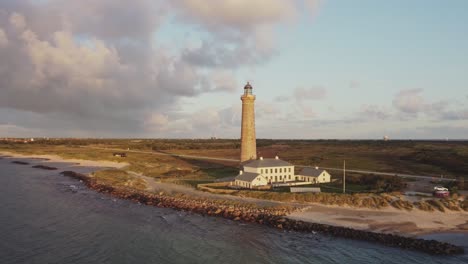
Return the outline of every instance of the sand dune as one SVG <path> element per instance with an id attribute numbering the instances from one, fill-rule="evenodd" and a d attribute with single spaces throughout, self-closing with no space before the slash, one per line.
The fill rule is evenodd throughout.
<path id="1" fill-rule="evenodd" d="M 468 212 L 457 211 L 437 212 L 439 211 L 428 212 L 415 209 L 411 211 L 399 210 L 394 208 L 376 209 L 366 209 L 345 207 L 316 205 L 309 205 L 303 212 L 296 212 L 288 216 L 293 219 L 339 226 L 344 226 L 352 228 L 379 232 L 412 235 L 417 235 L 429 233 L 450 232 L 466 232 L 468 235 Z"/>

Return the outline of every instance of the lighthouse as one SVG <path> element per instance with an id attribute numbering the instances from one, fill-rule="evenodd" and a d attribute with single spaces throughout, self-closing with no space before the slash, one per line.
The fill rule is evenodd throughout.
<path id="1" fill-rule="evenodd" d="M 255 109 L 254 104 L 256 97 L 252 93 L 252 87 L 248 81 L 244 88 L 244 93 L 241 97 L 242 105 L 242 113 L 241 136 L 241 154 L 240 161 L 242 162 L 254 159 L 256 159 L 256 144 L 255 121 Z"/>

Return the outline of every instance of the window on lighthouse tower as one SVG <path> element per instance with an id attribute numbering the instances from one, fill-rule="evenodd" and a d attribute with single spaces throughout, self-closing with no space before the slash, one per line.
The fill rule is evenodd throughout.
<path id="1" fill-rule="evenodd" d="M 252 87 L 248 81 L 244 88 L 244 95 L 252 95 Z"/>

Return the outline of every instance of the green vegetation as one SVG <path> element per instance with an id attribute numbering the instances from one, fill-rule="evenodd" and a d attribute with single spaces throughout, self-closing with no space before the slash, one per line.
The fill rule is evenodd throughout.
<path id="1" fill-rule="evenodd" d="M 426 204 L 427 203 L 433 207 L 434 208 L 442 212 L 445 212 L 445 208 L 443 203 L 439 200 L 426 200 Z"/>
<path id="2" fill-rule="evenodd" d="M 257 191 L 249 191 L 241 190 L 232 194 L 245 197 L 272 200 L 286 202 L 300 202 L 298 203 L 308 202 L 332 205 L 339 205 L 341 206 L 346 205 L 355 207 L 376 208 L 381 208 L 389 206 L 393 198 L 389 196 L 366 194 L 347 194 L 325 193 L 293 193 L 279 192 Z"/>
<path id="3" fill-rule="evenodd" d="M 131 175 L 126 171 L 114 169 L 108 170 L 103 170 L 95 172 L 92 176 L 97 180 L 97 183 L 119 187 L 127 187 L 140 190 L 147 190 L 147 184 L 142 178 Z"/>
<path id="4" fill-rule="evenodd" d="M 358 140 L 354 141 L 346 140 L 279 140 L 259 139 L 257 143 L 258 149 L 262 156 L 271 157 L 278 153 L 280 157 L 297 165 L 314 165 L 322 167 L 340 167 L 345 159 L 349 169 L 361 169 L 423 175 L 432 175 L 436 177 L 468 177 L 468 141 L 402 141 Z M 98 148 L 145 151 L 163 154 L 170 153 L 229 158 L 237 159 L 239 155 L 239 140 L 225 139 L 198 139 L 194 140 L 186 139 L 38 139 L 28 144 L 0 141 L 0 149 L 33 154 L 57 154 L 66 158 L 90 159 L 95 160 L 103 159 L 117 161 L 122 159 L 110 156 L 114 150 L 96 150 L 90 151 L 89 147 Z M 196 166 L 190 161 L 166 156 L 135 153 L 129 152 L 130 156 L 124 160 L 129 161 L 132 170 L 144 173 L 150 176 L 159 177 L 165 173 L 183 170 L 177 177 L 196 171 L 200 172 L 200 176 L 210 176 L 216 178 L 221 176 L 208 175 L 210 171 L 202 171 L 203 167 Z M 233 163 L 224 165 L 236 167 Z"/>
<path id="5" fill-rule="evenodd" d="M 99 183 L 145 190 L 146 182 L 130 172 L 136 172 L 165 181 L 195 187 L 200 184 L 211 183 L 218 179 L 238 175 L 238 163 L 234 162 L 209 160 L 198 160 L 179 157 L 166 154 L 178 154 L 237 159 L 239 155 L 239 140 L 209 140 L 129 139 L 58 139 L 44 140 L 40 139 L 27 144 L 0 141 L 0 151 L 9 151 L 28 155 L 39 154 L 57 155 L 67 159 L 104 160 L 128 163 L 122 170 L 107 170 L 94 173 Z M 394 141 L 349 141 L 327 140 L 272 140 L 260 139 L 257 143 L 259 152 L 265 157 L 272 157 L 278 153 L 281 158 L 297 165 L 311 165 L 323 167 L 340 167 L 345 159 L 349 169 L 359 169 L 411 174 L 440 176 L 458 178 L 458 182 L 447 186 L 452 192 L 467 188 L 464 182 L 468 176 L 468 142 Z M 468 202 L 452 199 L 439 199 L 420 201 L 412 203 L 402 200 L 396 195 L 387 193 L 400 190 L 408 180 L 390 176 L 364 175 L 353 173 L 347 173 L 347 194 L 342 194 L 341 175 L 331 172 L 337 181 L 319 185 L 324 193 L 315 194 L 309 193 L 296 194 L 287 192 L 289 187 L 265 191 L 230 190 L 234 195 L 279 201 L 302 202 L 312 202 L 335 205 L 347 205 L 357 207 L 379 208 L 389 206 L 410 210 L 414 207 L 423 210 L 468 210 Z M 113 157 L 112 153 L 117 151 L 128 153 L 127 158 Z M 226 187 L 216 186 L 211 189 L 221 192 L 226 191 Z"/>
<path id="6" fill-rule="evenodd" d="M 366 174 L 360 175 L 352 174 L 346 177 L 346 187 L 352 189 L 350 188 L 355 188 L 356 191 L 365 191 L 386 192 L 401 191 L 405 186 L 403 179 L 399 177 L 379 175 L 370 174 Z"/>
<path id="7" fill-rule="evenodd" d="M 420 210 L 427 211 L 434 211 L 434 207 L 433 207 L 428 203 L 425 201 L 421 200 L 421 201 L 414 202 L 414 206 Z"/>
<path id="8" fill-rule="evenodd" d="M 461 206 L 461 210 L 462 209 L 466 211 L 468 211 L 468 201 L 466 198 L 465 200 L 460 202 L 461 204 L 460 208 Z"/>
<path id="9" fill-rule="evenodd" d="M 404 200 L 399 199 L 397 200 L 393 200 L 391 203 L 392 206 L 398 209 L 401 209 L 412 210 L 414 206 L 413 205 L 411 202 Z"/>

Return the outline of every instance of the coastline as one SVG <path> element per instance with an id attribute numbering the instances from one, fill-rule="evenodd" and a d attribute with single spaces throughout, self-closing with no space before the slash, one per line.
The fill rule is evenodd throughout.
<path id="1" fill-rule="evenodd" d="M 96 183 L 90 176 L 72 172 L 67 172 L 68 176 L 81 180 L 90 188 L 101 193 L 106 193 L 119 198 L 131 200 L 144 204 L 171 208 L 179 210 L 189 211 L 203 215 L 218 216 L 237 221 L 258 223 L 281 229 L 302 232 L 321 232 L 335 236 L 381 243 L 390 246 L 417 250 L 432 254 L 459 254 L 463 252 L 463 248 L 444 243 L 434 241 L 430 243 L 424 240 L 413 238 L 418 235 L 444 233 L 451 231 L 460 232 L 465 230 L 432 229 L 428 228 L 422 229 L 405 226 L 405 222 L 401 224 L 397 223 L 391 223 L 387 226 L 383 225 L 379 226 L 374 223 L 373 227 L 365 228 L 359 218 L 353 218 L 342 212 L 351 211 L 358 214 L 365 214 L 369 217 L 369 212 L 386 217 L 388 209 L 366 209 L 346 208 L 335 206 L 314 205 L 307 204 L 305 210 L 295 210 L 272 208 L 260 208 L 244 207 L 221 206 L 206 200 L 201 202 L 189 197 L 173 197 L 163 193 L 140 193 L 134 190 L 121 189 Z M 79 163 L 80 166 L 84 166 L 104 168 L 108 167 L 117 168 L 123 168 L 128 164 L 108 161 L 95 161 L 72 159 L 66 159 L 53 155 L 24 155 L 10 152 L 0 151 L 0 155 L 7 155 L 13 158 L 36 159 L 47 159 L 47 162 L 65 162 Z M 348 220 L 341 217 L 338 211 L 342 211 L 341 216 L 348 216 Z M 403 210 L 390 209 L 400 213 Z M 422 214 L 435 214 L 421 211 Z M 369 224 L 368 218 L 364 223 Z M 328 221 L 323 221 L 325 216 Z M 249 199 L 245 199 L 246 205 Z M 290 205 L 288 202 L 283 205 Z M 320 213 L 322 218 L 318 217 Z"/>
<path id="2" fill-rule="evenodd" d="M 288 217 L 292 219 L 327 224 L 337 226 L 344 226 L 356 229 L 384 233 L 395 234 L 414 237 L 431 234 L 448 233 L 450 232 L 468 234 L 468 212 L 462 211 L 454 211 L 438 212 L 440 211 L 428 212 L 415 209 L 409 211 L 396 209 L 391 207 L 378 209 L 360 208 L 314 204 L 308 206 L 305 210 L 291 213 Z"/>
<path id="3" fill-rule="evenodd" d="M 38 154 L 27 155 L 6 151 L 0 150 L 0 156 L 9 156 L 14 158 L 35 159 L 43 159 L 49 162 L 55 162 L 76 163 L 81 166 L 92 167 L 109 168 L 113 168 L 120 169 L 130 164 L 123 162 L 115 162 L 103 160 L 97 161 L 86 160 L 80 159 L 66 159 L 61 157 L 57 155 L 52 155 L 48 154 L 44 155 L 36 155 Z"/>
<path id="4" fill-rule="evenodd" d="M 409 211 L 392 208 L 392 207 L 376 209 L 331 205 L 313 204 L 310 203 L 306 204 L 300 204 L 301 209 L 289 214 L 287 218 L 301 221 L 353 228 L 354 229 L 416 237 L 422 235 L 452 232 L 468 234 L 468 212 L 463 211 L 429 212 L 416 209 Z M 279 205 L 294 205 L 294 203 L 288 203 L 242 197 L 223 194 L 221 195 L 216 195 L 169 183 L 157 183 L 150 181 L 153 179 L 140 174 L 133 174 L 144 178 L 153 191 L 158 192 L 162 191 L 171 192 L 182 192 L 202 198 L 223 198 L 250 203 L 255 200 L 262 204 Z M 14 158 L 37 159 L 45 159 L 49 162 L 56 162 L 77 163 L 81 166 L 101 168 L 112 168 L 121 169 L 128 165 L 128 163 L 107 161 L 106 160 L 96 161 L 77 159 L 66 159 L 56 155 L 25 155 L 7 151 L 0 151 L 0 155 L 10 156 Z"/>
<path id="5" fill-rule="evenodd" d="M 143 204 L 164 208 L 171 208 L 177 210 L 186 211 L 203 215 L 222 217 L 231 220 L 264 225 L 282 230 L 310 233 L 314 233 L 318 232 L 324 235 L 364 241 L 381 244 L 386 246 L 423 252 L 434 255 L 453 255 L 464 254 L 464 248 L 459 246 L 444 242 L 402 236 L 390 234 L 379 233 L 329 225 L 313 223 L 290 219 L 285 216 L 291 212 L 290 208 L 262 208 L 239 205 L 226 204 L 215 200 L 201 200 L 182 196 L 174 197 L 161 193 L 157 194 L 125 188 L 119 188 L 107 185 L 99 184 L 96 179 L 89 176 L 71 171 L 65 171 L 60 174 L 82 181 L 89 188 L 98 192 L 107 194 L 117 198 L 129 200 Z"/>

